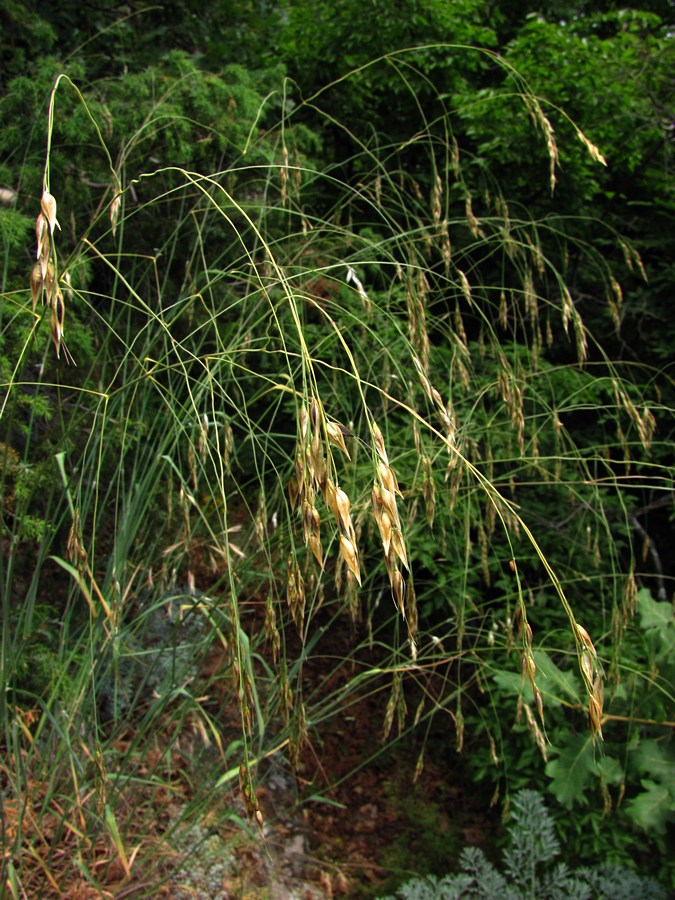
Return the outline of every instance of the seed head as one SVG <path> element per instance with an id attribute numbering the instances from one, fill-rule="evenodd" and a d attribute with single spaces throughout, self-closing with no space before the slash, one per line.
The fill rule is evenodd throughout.
<path id="1" fill-rule="evenodd" d="M 60 351 L 63 338 L 63 334 L 65 311 L 65 307 L 61 290 L 57 287 L 54 294 L 52 305 L 52 311 L 50 321 L 50 329 L 52 337 L 56 350 L 57 358 L 60 358 Z"/>
<path id="2" fill-rule="evenodd" d="M 313 397 L 310 404 L 310 416 L 313 429 L 317 433 L 319 431 L 321 419 L 321 412 L 319 404 L 317 400 Z"/>
<path id="3" fill-rule="evenodd" d="M 350 518 L 350 501 L 348 496 L 342 489 L 337 488 L 335 492 L 335 504 L 339 517 L 339 525 L 345 530 L 349 530 Z"/>
<path id="4" fill-rule="evenodd" d="M 41 210 L 49 226 L 50 234 L 53 235 L 55 227 L 61 228 L 56 216 L 57 206 L 56 201 L 53 195 L 47 191 L 44 191 L 41 200 Z"/>
<path id="5" fill-rule="evenodd" d="M 376 513 L 376 518 L 382 541 L 384 553 L 388 558 L 390 550 L 392 533 L 392 525 L 390 516 L 385 509 L 381 509 L 378 515 Z"/>
<path id="6" fill-rule="evenodd" d="M 388 458 L 385 447 L 382 433 L 379 427 L 376 423 L 373 423 L 372 428 L 372 435 L 373 443 L 381 460 L 386 464 L 388 464 Z"/>
<path id="7" fill-rule="evenodd" d="M 111 226 L 113 237 L 115 236 L 116 229 L 119 218 L 121 203 L 121 193 L 118 191 L 113 198 L 110 209 Z"/>
<path id="8" fill-rule="evenodd" d="M 32 298 L 32 308 L 34 313 L 36 308 L 38 299 L 42 291 L 44 284 L 40 263 L 38 262 L 32 268 L 30 276 L 30 282 Z"/>
<path id="9" fill-rule="evenodd" d="M 361 579 L 358 558 L 356 549 L 353 543 L 344 535 L 340 535 L 340 554 L 347 566 L 349 570 L 354 576 L 359 585 L 361 585 Z"/>
<path id="10" fill-rule="evenodd" d="M 339 447 L 344 453 L 349 460 L 350 456 L 345 441 L 345 434 L 349 434 L 348 430 L 344 428 L 335 422 L 328 422 L 326 427 L 327 434 L 330 442 Z"/>
<path id="11" fill-rule="evenodd" d="M 42 257 L 45 246 L 45 241 L 48 248 L 49 242 L 47 233 L 48 227 L 48 222 L 42 212 L 37 216 L 35 228 L 37 243 L 37 249 L 36 258 L 39 259 Z"/>

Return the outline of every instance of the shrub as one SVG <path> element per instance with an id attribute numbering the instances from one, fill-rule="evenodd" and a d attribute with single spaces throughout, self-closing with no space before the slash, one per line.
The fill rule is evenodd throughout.
<path id="1" fill-rule="evenodd" d="M 639 876 L 633 871 L 609 864 L 572 870 L 563 862 L 553 863 L 562 851 L 555 833 L 555 824 L 544 803 L 542 795 L 535 791 L 523 789 L 514 796 L 511 809 L 511 822 L 508 828 L 508 845 L 503 852 L 503 872 L 499 871 L 487 858 L 480 848 L 468 847 L 463 850 L 460 861 L 462 872 L 438 878 L 432 876 L 414 879 L 402 886 L 395 895 L 384 900 L 466 900 L 498 897 L 504 900 L 562 900 L 566 898 L 578 900 L 630 900 L 639 896 L 649 900 L 665 900 L 668 892 L 651 879 Z"/>

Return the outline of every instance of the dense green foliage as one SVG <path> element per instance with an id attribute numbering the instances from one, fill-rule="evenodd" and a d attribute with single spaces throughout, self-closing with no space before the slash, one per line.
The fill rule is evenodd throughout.
<path id="1" fill-rule="evenodd" d="M 211 793 L 240 778 L 246 811 L 254 822 L 260 813 L 253 788 L 258 764 L 282 745 L 297 764 L 309 737 L 371 689 L 382 691 L 382 742 L 416 730 L 424 735 L 418 770 L 451 719 L 455 746 L 466 754 L 475 782 L 499 800 L 523 785 L 536 786 L 561 805 L 557 823 L 572 863 L 599 861 L 667 870 L 666 835 L 675 814 L 672 780 L 673 664 L 673 325 L 668 309 L 673 280 L 673 27 L 670 3 L 489 4 L 485 0 L 369 2 L 177 2 L 169 17 L 160 6 L 6 1 L 0 9 L 0 337 L 1 649 L 0 746 L 8 810 L 23 797 L 26 811 L 3 824 L 2 891 L 39 890 L 18 862 L 25 849 L 62 834 L 69 816 L 114 849 L 131 879 L 128 853 L 138 824 L 126 806 L 130 790 L 145 791 L 149 811 L 171 779 L 189 729 L 204 739 L 204 774 L 168 835 L 208 813 Z M 338 689 L 311 680 L 312 663 L 333 652 L 329 636 L 345 617 L 353 623 L 353 660 L 369 659 Z M 100 884 L 87 849 L 78 868 L 84 884 Z M 239 708 L 240 734 L 225 731 L 228 697 Z"/>

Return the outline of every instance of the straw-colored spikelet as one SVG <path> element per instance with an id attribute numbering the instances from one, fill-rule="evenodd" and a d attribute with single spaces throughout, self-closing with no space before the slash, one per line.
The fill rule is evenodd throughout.
<path id="1" fill-rule="evenodd" d="M 49 264 L 51 249 L 51 243 L 49 233 L 49 229 L 47 220 L 43 214 L 39 213 L 36 220 L 36 228 L 35 226 L 37 247 L 36 257 L 39 263 L 43 279 L 46 277 L 47 269 Z"/>
<path id="2" fill-rule="evenodd" d="M 51 304 L 53 302 L 54 294 L 54 290 L 56 283 L 56 277 L 53 264 L 50 260 L 47 265 L 46 272 L 43 281 L 45 300 L 47 304 Z M 67 288 L 67 292 L 72 293 L 72 291 Z"/>
<path id="3" fill-rule="evenodd" d="M 200 460 L 205 461 L 207 455 L 209 423 L 208 416 L 204 413 L 200 420 L 199 435 L 198 434 L 197 449 Z"/>
<path id="4" fill-rule="evenodd" d="M 623 292 L 621 286 L 614 276 L 610 276 L 610 281 L 611 291 L 607 290 L 607 301 L 610 313 L 618 333 L 621 322 L 621 311 L 623 303 Z"/>
<path id="5" fill-rule="evenodd" d="M 111 203 L 110 210 L 110 216 L 112 235 L 115 237 L 121 206 L 121 191 L 118 190 L 115 194 Z"/>
<path id="6" fill-rule="evenodd" d="M 324 439 L 340 448 L 349 457 L 344 436 L 350 434 L 349 430 L 335 422 L 328 422 L 318 399 L 312 398 L 308 408 L 302 407 L 299 417 L 299 439 L 296 457 L 296 470 L 295 477 L 288 486 L 292 506 L 299 502 L 301 506 L 304 539 L 319 564 L 323 563 L 323 553 L 320 537 L 320 516 L 315 501 L 317 490 L 321 492 L 325 503 L 334 516 L 340 536 L 339 555 L 359 585 L 361 578 L 356 536 L 351 514 L 351 503 L 347 493 L 338 486 L 329 474 L 328 465 L 325 453 Z"/>
<path id="7" fill-rule="evenodd" d="M 438 228 L 441 220 L 442 208 L 443 185 L 439 175 L 437 175 L 432 189 L 431 200 L 431 207 L 432 219 L 435 227 Z"/>
<path id="8" fill-rule="evenodd" d="M 523 292 L 526 314 L 532 322 L 536 322 L 538 315 L 538 305 L 537 296 L 534 287 L 533 275 L 529 267 L 525 272 L 523 278 Z"/>
<path id="9" fill-rule="evenodd" d="M 67 558 L 77 569 L 81 576 L 86 572 L 87 560 L 87 553 L 83 543 L 83 540 L 79 509 L 76 508 L 71 527 L 68 535 L 66 553 Z"/>
<path id="10" fill-rule="evenodd" d="M 579 139 L 585 147 L 593 160 L 598 162 L 605 166 L 608 166 L 606 160 L 596 145 L 591 142 L 581 130 L 577 129 L 577 135 Z"/>
<path id="11" fill-rule="evenodd" d="M 307 740 L 308 729 L 304 704 L 301 702 L 296 705 L 290 724 L 289 733 L 289 750 L 292 764 L 295 770 L 299 769 L 300 761 L 300 753 Z"/>
<path id="12" fill-rule="evenodd" d="M 280 196 L 282 205 L 285 205 L 287 197 L 287 186 L 289 174 L 288 166 L 289 164 L 289 157 L 288 150 L 285 144 L 282 145 L 282 164 L 280 167 L 280 173 L 281 189 Z"/>
<path id="13" fill-rule="evenodd" d="M 59 357 L 63 338 L 65 313 L 65 306 L 61 290 L 57 287 L 54 292 L 51 306 L 50 327 L 51 336 L 56 349 L 57 357 Z"/>
<path id="14" fill-rule="evenodd" d="M 349 435 L 349 431 L 335 422 L 328 422 L 326 425 L 326 431 L 329 441 L 340 449 L 349 460 L 351 458 L 345 442 L 345 435 Z"/>
<path id="15" fill-rule="evenodd" d="M 544 735 L 528 703 L 524 703 L 519 696 L 518 713 L 524 708 L 526 720 L 528 730 L 533 737 L 545 763 L 548 759 L 548 754 L 546 740 Z"/>
<path id="16" fill-rule="evenodd" d="M 359 585 L 361 585 L 361 578 L 357 550 L 355 544 L 342 533 L 340 536 L 340 555 Z"/>
<path id="17" fill-rule="evenodd" d="M 401 615 L 406 619 L 406 584 L 400 569 L 400 565 L 409 570 L 407 554 L 397 507 L 396 495 L 400 493 L 394 472 L 389 464 L 383 438 L 379 428 L 374 422 L 372 427 L 373 443 L 379 457 L 377 465 L 377 480 L 372 489 L 371 496 L 374 517 L 382 540 L 385 562 L 391 586 L 394 602 Z"/>
<path id="18" fill-rule="evenodd" d="M 264 545 L 267 535 L 267 526 L 268 516 L 264 491 L 261 491 L 259 496 L 257 509 L 254 521 L 254 525 L 257 539 L 261 545 Z"/>
<path id="19" fill-rule="evenodd" d="M 471 287 L 467 277 L 463 271 L 459 269 L 457 269 L 460 279 L 460 283 L 463 295 L 469 304 L 473 304 L 472 303 Z"/>
<path id="20" fill-rule="evenodd" d="M 651 445 L 656 426 L 656 422 L 652 412 L 647 406 L 641 414 L 636 406 L 627 394 L 622 390 L 620 390 L 617 383 L 613 382 L 614 390 L 618 408 L 623 407 L 636 428 L 643 448 L 648 451 Z"/>
<path id="21" fill-rule="evenodd" d="M 604 674 L 592 641 L 587 631 L 577 623 L 574 623 L 574 629 L 577 642 L 577 650 L 580 669 L 587 693 L 589 705 L 589 725 L 593 736 L 602 739 L 602 727 L 604 688 L 603 684 Z"/>
<path id="22" fill-rule="evenodd" d="M 305 543 L 309 545 L 312 552 L 319 566 L 323 566 L 323 554 L 320 536 L 320 515 L 315 506 L 305 499 L 302 505 L 303 532 Z"/>
<path id="23" fill-rule="evenodd" d="M 362 283 L 356 274 L 355 270 L 351 267 L 347 267 L 346 283 L 353 283 L 359 296 L 362 301 L 365 313 L 369 315 L 371 308 L 371 301 Z"/>
<path id="24" fill-rule="evenodd" d="M 240 766 L 239 773 L 240 789 L 246 812 L 250 821 L 255 820 L 262 833 L 264 822 L 252 781 L 250 771 L 246 762 L 242 762 Z"/>
<path id="25" fill-rule="evenodd" d="M 38 300 L 43 291 L 44 285 L 44 280 L 40 263 L 38 261 L 31 270 L 30 279 L 30 283 L 32 298 L 32 307 L 34 313 L 36 309 Z"/>
<path id="26" fill-rule="evenodd" d="M 472 235 L 475 239 L 479 237 L 484 238 L 485 234 L 480 227 L 480 221 L 474 214 L 472 206 L 472 197 L 468 189 L 465 194 L 465 213 L 467 224 Z"/>
<path id="27" fill-rule="evenodd" d="M 332 503 L 335 505 L 333 510 L 340 528 L 351 538 L 353 531 L 353 527 L 351 521 L 351 503 L 347 494 L 340 487 L 335 487 L 332 492 Z"/>
<path id="28" fill-rule="evenodd" d="M 55 227 L 61 228 L 56 217 L 57 207 L 56 200 L 52 194 L 45 190 L 43 193 L 41 200 L 41 211 L 49 226 L 50 235 L 53 236 Z"/>
<path id="29" fill-rule="evenodd" d="M 521 669 L 523 685 L 526 677 L 531 687 L 537 710 L 542 726 L 544 723 L 543 697 L 536 683 L 536 675 L 537 669 L 533 654 L 533 631 L 527 620 L 524 606 L 522 603 L 517 610 L 517 616 L 519 623 L 520 636 L 523 643 L 521 654 Z"/>
<path id="30" fill-rule="evenodd" d="M 50 332 L 59 358 L 63 339 L 65 312 L 65 304 L 62 291 L 58 283 L 53 255 L 52 240 L 55 228 L 60 228 L 56 215 L 57 207 L 55 197 L 46 189 L 42 195 L 40 204 L 41 210 L 36 219 L 35 229 L 37 249 L 36 254 L 37 262 L 31 270 L 30 283 L 33 311 L 35 311 L 40 295 L 51 306 L 50 321 Z"/>
<path id="31" fill-rule="evenodd" d="M 446 222 L 444 225 L 441 235 L 441 253 L 443 260 L 446 273 L 449 271 L 452 263 L 452 247 Z"/>
<path id="32" fill-rule="evenodd" d="M 405 720 L 407 713 L 407 707 L 403 691 L 403 684 L 401 674 L 398 672 L 394 674 L 391 693 L 386 707 L 383 731 L 383 741 L 386 741 L 389 735 L 396 715 L 399 735 L 401 734 L 405 725 Z"/>
<path id="33" fill-rule="evenodd" d="M 587 357 L 587 337 L 586 330 L 583 324 L 581 317 L 575 309 L 573 317 L 573 321 L 575 333 L 575 341 L 579 365 L 583 364 Z"/>
<path id="34" fill-rule="evenodd" d="M 277 625 L 276 613 L 272 596 L 268 595 L 266 603 L 266 611 L 264 623 L 264 630 L 267 640 L 271 643 L 274 663 L 277 664 L 281 648 L 281 640 L 279 631 Z"/>
<path id="35" fill-rule="evenodd" d="M 227 474 L 231 474 L 231 458 L 234 447 L 234 435 L 233 430 L 229 422 L 226 422 L 223 428 L 222 441 L 222 456 L 224 469 Z"/>
<path id="36" fill-rule="evenodd" d="M 460 158 L 459 146 L 456 138 L 453 134 L 451 145 L 450 143 L 451 165 L 455 178 L 459 178 L 460 174 Z"/>
<path id="37" fill-rule="evenodd" d="M 379 427 L 376 423 L 372 423 L 371 430 L 373 444 L 380 458 L 384 464 L 388 464 L 388 458 L 385 447 L 382 433 Z"/>

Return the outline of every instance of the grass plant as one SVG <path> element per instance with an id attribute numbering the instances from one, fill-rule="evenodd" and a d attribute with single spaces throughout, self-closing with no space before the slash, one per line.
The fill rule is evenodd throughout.
<path id="1" fill-rule="evenodd" d="M 357 140 L 351 167 L 321 167 L 308 119 L 320 96 L 269 118 L 263 100 L 222 169 L 197 171 L 169 157 L 139 167 L 139 148 L 152 132 L 173 148 L 197 134 L 228 142 L 170 107 L 199 74 L 184 70 L 114 157 L 87 91 L 57 78 L 49 106 L 44 179 L 34 201 L 37 244 L 29 289 L 7 264 L 2 296 L 2 619 L 0 723 L 2 802 L 2 887 L 8 896 L 122 896 L 121 891 L 152 894 L 177 866 L 170 850 L 197 823 L 266 828 L 255 788 L 259 764 L 281 751 L 297 764 L 323 723 L 371 691 L 382 693 L 382 741 L 445 716 L 461 751 L 465 720 L 480 710 L 482 737 L 496 756 L 508 752 L 482 698 L 493 670 L 507 666 L 530 687 L 522 712 L 536 744 L 546 748 L 546 689 L 537 652 L 542 640 L 579 680 L 574 725 L 602 737 L 604 675 L 614 663 L 597 652 L 598 639 L 617 646 L 635 611 L 634 585 L 640 576 L 632 516 L 637 491 L 667 491 L 671 473 L 658 460 L 659 393 L 611 361 L 588 332 L 565 281 L 569 222 L 528 220 L 491 185 L 474 183 L 472 163 L 452 138 L 453 111 L 445 110 L 400 144 L 367 146 Z M 59 119 L 61 94 L 74 88 L 105 183 L 95 204 L 71 210 Z M 352 623 L 354 660 L 366 646 L 377 658 L 334 690 L 306 679 L 307 665 L 329 653 L 332 629 L 346 618 Z M 553 185 L 558 150 L 543 107 L 522 82 L 522 100 L 550 155 Z M 578 246 L 612 312 L 619 300 L 614 278 L 593 246 Z M 579 132 L 597 165 L 601 153 Z"/>

